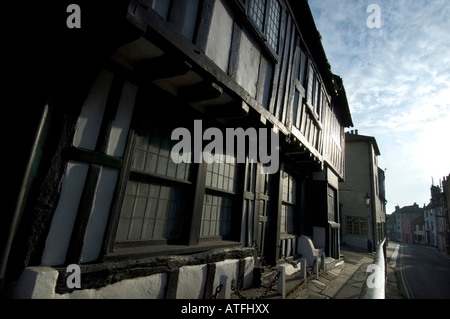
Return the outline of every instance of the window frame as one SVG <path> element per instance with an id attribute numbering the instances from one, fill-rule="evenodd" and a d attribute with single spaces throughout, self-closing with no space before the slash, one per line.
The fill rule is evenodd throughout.
<path id="1" fill-rule="evenodd" d="M 246 24 L 249 28 L 257 37 L 260 43 L 265 50 L 268 54 L 273 63 L 277 63 L 279 59 L 280 45 L 281 36 L 282 22 L 283 10 L 286 9 L 285 5 L 283 1 L 275 0 L 267 0 L 265 6 L 264 19 L 264 23 L 263 30 L 260 30 L 257 25 L 254 21 L 250 16 L 249 9 L 249 5 L 251 0 L 235 0 L 231 3 L 234 3 L 238 9 L 242 12 L 242 16 L 246 22 Z M 278 32 L 277 37 L 278 38 L 276 51 L 269 43 L 268 37 L 265 32 L 267 29 L 267 23 L 269 15 L 268 10 L 272 1 L 276 1 L 278 3 L 280 11 L 279 18 Z"/>
<path id="2" fill-rule="evenodd" d="M 280 191 L 281 200 L 280 215 L 280 223 L 279 228 L 281 237 L 289 235 L 296 235 L 298 230 L 297 231 L 296 222 L 297 217 L 296 214 L 296 210 L 298 206 L 298 184 L 297 177 L 293 174 L 288 171 L 283 170 L 280 176 L 282 180 L 281 182 L 282 188 Z M 288 178 L 288 197 L 286 200 L 284 194 L 284 181 Z M 285 212 L 284 210 L 285 206 L 287 209 L 292 208 L 292 216 L 288 216 L 289 210 Z M 288 223 L 291 219 L 293 224 L 294 225 L 289 226 Z M 295 198 L 290 198 L 290 195 L 295 196 Z M 292 180 L 294 183 L 289 182 Z M 295 185 L 291 188 L 291 185 Z M 289 194 L 291 192 L 292 190 L 292 194 Z M 283 221 L 283 217 L 285 220 Z M 284 226 L 282 230 L 283 224 Z"/>
<path id="3" fill-rule="evenodd" d="M 127 141 L 126 152 L 123 159 L 124 163 L 122 170 L 119 184 L 117 186 L 119 194 L 115 208 L 112 212 L 114 220 L 114 224 L 110 240 L 110 249 L 116 249 L 138 247 L 146 246 L 151 247 L 177 245 L 182 245 L 186 244 L 188 230 L 186 226 L 183 230 L 183 235 L 176 240 L 164 238 L 159 238 L 130 239 L 119 241 L 116 239 L 128 184 L 132 181 L 140 181 L 145 178 L 150 188 L 153 185 L 187 188 L 190 194 L 195 186 L 195 173 L 197 168 L 194 163 L 190 163 L 191 169 L 191 180 L 178 179 L 167 175 L 167 170 L 165 175 L 139 169 L 132 166 L 135 159 L 134 155 L 137 145 L 138 134 L 145 124 L 151 123 L 154 119 L 149 120 L 151 111 L 144 108 L 142 101 L 137 101 L 135 107 L 129 133 L 129 140 Z M 193 217 L 192 212 L 186 209 L 186 215 L 185 220 Z M 143 94 L 143 101 L 148 101 L 147 95 Z M 188 199 L 188 206 L 193 206 L 192 202 Z M 161 101 L 161 96 L 154 100 Z M 150 94 L 158 94 L 156 90 Z"/>
<path id="4" fill-rule="evenodd" d="M 136 138 L 143 112 L 158 109 L 158 104 L 148 108 L 148 101 L 160 101 L 166 99 L 167 105 L 171 105 L 179 111 L 187 112 L 179 117 L 180 121 L 179 127 L 185 127 L 189 128 L 194 124 L 194 119 L 198 119 L 198 114 L 184 105 L 179 105 L 180 101 L 156 88 L 151 88 L 137 100 L 130 127 L 122 166 L 116 188 L 116 194 L 111 208 L 110 221 L 104 243 L 104 259 L 111 260 L 120 259 L 126 256 L 149 256 L 192 253 L 202 251 L 208 246 L 208 249 L 233 247 L 240 243 L 240 227 L 233 227 L 241 217 L 242 213 L 239 209 L 240 192 L 239 188 L 236 192 L 225 192 L 229 195 L 233 195 L 233 206 L 232 215 L 233 219 L 231 236 L 222 238 L 218 236 L 207 238 L 201 238 L 200 230 L 204 197 L 210 192 L 214 193 L 220 190 L 206 187 L 206 174 L 207 162 L 197 163 L 192 162 L 192 178 L 189 182 L 169 177 L 151 173 L 145 173 L 147 178 L 159 180 L 163 183 L 173 183 L 188 187 L 189 191 L 188 197 L 190 197 L 184 220 L 186 224 L 183 230 L 183 236 L 178 240 L 152 239 L 116 241 L 116 236 L 125 194 L 126 188 L 132 173 L 133 152 L 135 148 Z M 236 175 L 238 180 L 242 179 L 242 164 L 236 163 Z M 173 114 L 173 108 L 164 108 L 168 115 Z M 203 129 L 206 129 L 208 120 L 203 119 Z M 219 123 L 212 124 L 219 127 Z M 162 116 L 158 111 L 158 117 Z"/>
<path id="5" fill-rule="evenodd" d="M 217 240 L 231 240 L 235 239 L 238 240 L 237 234 L 233 229 L 233 225 L 240 219 L 233 215 L 233 211 L 236 211 L 238 206 L 237 200 L 239 192 L 237 181 L 244 176 L 240 172 L 240 168 L 242 164 L 238 163 L 236 157 L 233 164 L 234 170 L 234 176 L 232 179 L 229 174 L 227 178 L 232 180 L 233 184 L 232 190 L 218 187 L 214 185 L 208 185 L 207 179 L 205 179 L 204 186 L 205 189 L 203 198 L 202 213 L 200 220 L 199 242 L 205 242 Z M 205 221 L 203 211 L 205 208 L 207 196 L 218 197 L 229 200 L 231 207 L 231 216 L 229 220 L 230 228 L 229 233 L 225 235 L 217 234 L 204 236 L 202 233 Z M 225 162 L 221 163 L 216 162 L 209 164 L 205 163 L 206 168 L 206 177 L 208 174 L 208 167 L 212 166 L 212 170 L 219 165 L 218 170 L 218 178 L 227 176 L 220 174 L 221 165 L 230 165 L 230 163 Z M 221 226 L 223 221 L 222 216 L 220 216 L 219 225 Z M 224 172 L 228 167 L 224 166 Z M 216 174 L 213 170 L 211 174 Z M 211 179 L 215 178 L 211 175 Z"/>
<path id="6" fill-rule="evenodd" d="M 337 208 L 337 190 L 333 187 L 329 185 L 327 185 L 327 211 L 328 221 L 337 222 L 338 218 L 337 217 L 338 213 Z"/>
<path id="7" fill-rule="evenodd" d="M 345 216 L 345 220 L 346 234 L 347 235 L 351 236 L 366 237 L 368 236 L 367 219 L 366 217 L 356 216 Z M 355 226 L 357 227 L 357 231 L 355 231 Z"/>

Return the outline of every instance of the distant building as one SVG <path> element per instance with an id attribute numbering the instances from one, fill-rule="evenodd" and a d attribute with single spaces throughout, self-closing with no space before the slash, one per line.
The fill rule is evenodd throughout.
<path id="1" fill-rule="evenodd" d="M 386 217 L 386 226 L 387 236 L 388 240 L 398 242 L 402 241 L 401 240 L 401 230 L 400 215 L 395 213 L 387 214 Z"/>
<path id="2" fill-rule="evenodd" d="M 424 217 L 423 215 L 416 218 L 416 219 L 412 221 L 413 229 L 414 244 L 425 244 L 425 238 L 424 233 L 425 235 L 424 226 Z"/>
<path id="3" fill-rule="evenodd" d="M 424 236 L 423 230 L 420 230 L 420 227 L 416 227 L 416 225 L 423 225 L 422 219 L 424 215 L 424 208 L 419 207 L 415 202 L 413 205 L 405 206 L 401 208 L 398 206 L 395 207 L 395 211 L 390 215 L 390 219 L 392 219 L 394 226 L 392 227 L 396 230 L 391 235 L 392 240 L 398 241 L 404 243 L 412 244 L 416 243 L 415 234 Z M 413 232 L 417 229 L 417 233 Z"/>
<path id="4" fill-rule="evenodd" d="M 446 242 L 446 249 L 448 254 L 450 254 L 450 173 L 448 176 L 444 177 L 443 181 L 442 181 L 444 201 L 444 216 L 446 216 L 447 222 L 446 224 L 447 226 L 445 234 Z"/>
<path id="5" fill-rule="evenodd" d="M 345 160 L 345 176 L 344 181 L 340 183 L 340 197 L 342 208 L 342 219 L 343 229 L 342 242 L 351 245 L 362 247 L 368 247 L 369 243 L 373 248 L 384 239 L 386 235 L 386 210 L 385 175 L 383 170 L 378 167 L 378 157 L 380 153 L 375 137 L 369 136 L 359 135 L 357 130 L 346 133 Z M 368 199 L 368 206 L 365 200 Z"/>
<path id="6" fill-rule="evenodd" d="M 433 185 L 430 188 L 430 202 L 424 207 L 426 236 L 426 244 L 437 248 L 437 249 L 445 251 L 449 247 L 448 240 L 449 225 L 448 218 L 448 209 L 446 206 L 447 199 L 446 194 L 443 190 L 449 191 L 443 187 L 448 184 L 448 180 L 444 178 L 442 182 L 441 186 Z"/>
<path id="7" fill-rule="evenodd" d="M 425 236 L 425 244 L 429 246 L 436 247 L 437 245 L 436 221 L 436 213 L 431 204 L 427 204 L 429 205 L 424 206 L 424 214 Z"/>

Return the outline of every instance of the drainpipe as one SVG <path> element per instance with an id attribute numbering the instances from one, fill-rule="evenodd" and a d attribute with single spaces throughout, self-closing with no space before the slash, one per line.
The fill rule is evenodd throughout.
<path id="1" fill-rule="evenodd" d="M 378 243 L 377 242 L 376 221 L 375 200 L 376 198 L 374 189 L 374 185 L 373 155 L 373 149 L 372 144 L 368 141 L 369 159 L 370 183 L 370 191 L 372 200 L 371 200 L 370 204 L 372 223 L 372 240 L 373 238 L 372 249 L 374 250 Z"/>
<path id="2" fill-rule="evenodd" d="M 15 208 L 11 222 L 8 235 L 1 260 L 0 271 L 0 279 L 3 287 L 3 282 L 7 266 L 7 263 L 13 240 L 20 222 L 24 208 L 28 191 L 34 179 L 33 172 L 35 163 L 38 158 L 38 151 L 44 131 L 48 116 L 48 103 L 44 108 L 34 141 L 31 149 L 30 156 L 19 192 Z M 4 288 L 0 287 L 0 291 Z"/>

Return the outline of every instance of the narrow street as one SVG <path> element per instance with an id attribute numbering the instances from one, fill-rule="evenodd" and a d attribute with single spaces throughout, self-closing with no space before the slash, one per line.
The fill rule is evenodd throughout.
<path id="1" fill-rule="evenodd" d="M 408 299 L 450 299 L 450 256 L 431 247 L 418 245 L 400 244 L 399 254 L 397 260 L 397 269 L 403 292 Z"/>

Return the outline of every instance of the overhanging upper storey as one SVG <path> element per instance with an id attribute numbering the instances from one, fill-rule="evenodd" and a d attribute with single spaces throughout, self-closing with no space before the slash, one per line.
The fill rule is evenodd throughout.
<path id="1" fill-rule="evenodd" d="M 155 85 L 181 99 L 200 112 L 207 114 L 231 126 L 265 126 L 275 128 L 281 133 L 283 144 L 281 150 L 301 167 L 317 171 L 328 165 L 341 176 L 343 172 L 343 158 L 344 128 L 353 125 L 342 81 L 338 76 L 332 74 L 308 5 L 307 1 L 265 0 L 236 0 L 230 1 L 218 0 L 179 1 L 173 0 L 134 0 L 128 5 L 127 20 L 142 31 L 142 36 L 118 48 L 111 60 L 141 84 Z"/>

